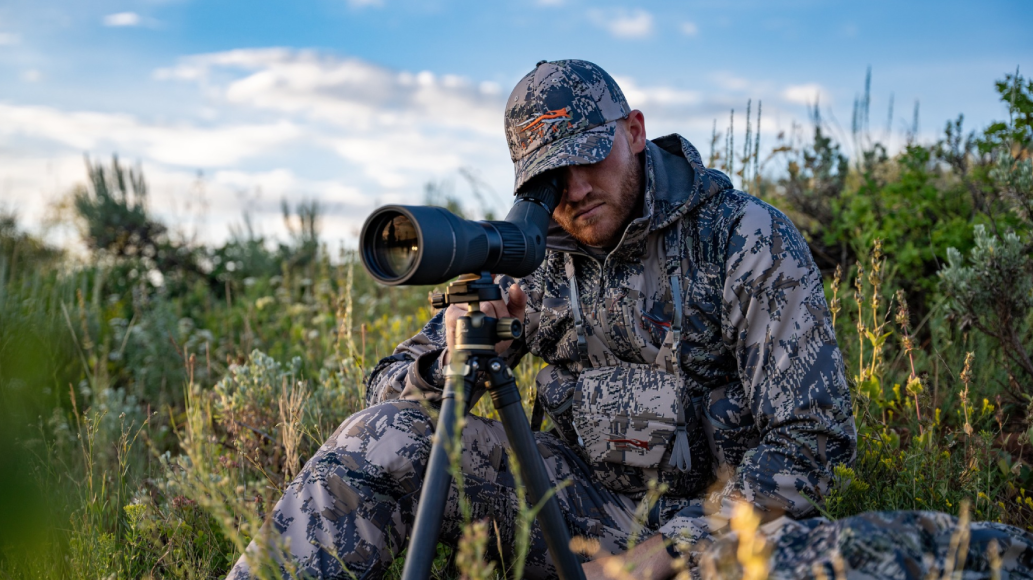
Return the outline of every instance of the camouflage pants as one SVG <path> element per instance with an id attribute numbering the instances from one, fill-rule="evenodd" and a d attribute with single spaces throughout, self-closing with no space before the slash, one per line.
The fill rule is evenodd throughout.
<path id="1" fill-rule="evenodd" d="M 311 459 L 274 508 L 271 523 L 282 542 L 289 542 L 290 562 L 275 574 L 291 578 L 290 569 L 317 578 L 378 578 L 406 546 L 430 451 L 434 422 L 420 402 L 391 400 L 360 411 L 346 420 Z M 560 506 L 572 534 L 597 539 L 603 551 L 616 554 L 625 550 L 632 530 L 638 529 L 651 536 L 664 520 L 689 504 L 689 500 L 662 500 L 642 527 L 634 525 L 635 501 L 593 482 L 587 465 L 573 450 L 549 433 L 534 434 L 552 481 L 571 481 L 558 494 Z M 473 520 L 493 519 L 501 538 L 490 538 L 489 549 L 502 546 L 504 562 L 512 563 L 519 506 L 517 491 L 508 458 L 508 445 L 502 423 L 470 415 L 462 434 L 464 491 L 472 509 Z M 528 578 L 554 577 L 553 568 L 537 522 L 532 531 L 525 573 Z M 459 507 L 457 483 L 452 483 L 441 533 L 441 541 L 454 546 L 461 536 L 463 519 Z M 244 555 L 228 576 L 235 580 L 254 577 Z M 253 554 L 263 550 L 253 541 L 247 552 Z"/>
<path id="2" fill-rule="evenodd" d="M 362 410 L 346 420 L 312 458 L 273 509 L 269 542 L 252 541 L 247 554 L 271 553 L 279 563 L 265 577 L 302 578 L 378 578 L 406 546 L 430 450 L 433 419 L 419 402 L 394 400 Z M 957 518 L 936 512 L 887 512 L 864 514 L 832 522 L 819 517 L 794 522 L 785 518 L 761 526 L 772 547 L 770 563 L 771 578 L 881 578 L 904 579 L 939 578 L 944 570 L 965 564 L 963 578 L 1033 578 L 1033 534 L 1000 523 L 972 522 L 964 538 L 957 538 Z M 603 554 L 624 552 L 633 529 L 648 537 L 679 511 L 703 513 L 699 501 L 662 498 L 642 526 L 635 523 L 636 502 L 593 481 L 588 467 L 570 447 L 551 434 L 535 433 L 551 480 L 571 482 L 556 494 L 572 535 L 598 539 Z M 508 459 L 508 445 L 501 423 L 471 415 L 463 432 L 464 491 L 470 503 L 473 519 L 492 519 L 501 537 L 488 540 L 490 551 L 501 545 L 503 561 L 512 563 L 519 502 Z M 736 534 L 728 534 L 705 550 L 692 576 L 738 578 L 741 571 L 725 565 L 736 560 Z M 555 576 L 537 523 L 532 531 L 525 575 L 531 579 Z M 463 518 L 459 508 L 457 484 L 452 482 L 440 539 L 453 547 L 461 537 Z M 244 555 L 228 576 L 234 580 L 256 577 Z"/>
<path id="3" fill-rule="evenodd" d="M 788 580 L 811 578 L 864 580 L 871 579 L 1008 579 L 1033 578 L 1033 535 L 1011 526 L 989 522 L 971 522 L 967 528 L 959 527 L 957 518 L 940 512 L 924 511 L 895 511 L 891 512 L 871 512 L 834 521 L 823 518 L 813 518 L 796 521 L 783 518 L 760 527 L 773 549 L 769 561 L 769 580 Z M 734 533 L 721 538 L 702 555 L 702 567 L 693 576 L 711 578 L 740 578 L 741 570 L 736 566 L 721 566 L 736 561 L 738 542 Z"/>

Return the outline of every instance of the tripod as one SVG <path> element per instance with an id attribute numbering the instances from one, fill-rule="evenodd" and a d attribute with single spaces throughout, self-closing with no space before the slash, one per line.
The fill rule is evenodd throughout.
<path id="1" fill-rule="evenodd" d="M 547 494 L 551 484 L 521 403 L 521 398 L 511 370 L 494 349 L 498 341 L 519 338 L 523 332 L 521 321 L 511 318 L 496 319 L 485 315 L 480 309 L 480 302 L 501 300 L 501 291 L 488 272 L 462 276 L 449 285 L 445 293 L 433 295 L 432 304 L 439 309 L 451 304 L 467 304 L 467 314 L 457 321 L 455 346 L 442 397 L 440 412 L 402 576 L 403 580 L 423 580 L 428 578 L 434 558 L 448 492 L 452 478 L 448 470 L 450 452 L 454 444 L 462 442 L 455 437 L 456 391 L 463 389 L 463 402 L 469 401 L 479 372 L 486 372 L 492 401 L 499 415 L 511 447 L 517 458 L 530 501 L 535 505 Z M 562 580 L 584 580 L 580 562 L 569 547 L 570 538 L 555 495 L 551 495 L 537 515 L 547 546 Z"/>

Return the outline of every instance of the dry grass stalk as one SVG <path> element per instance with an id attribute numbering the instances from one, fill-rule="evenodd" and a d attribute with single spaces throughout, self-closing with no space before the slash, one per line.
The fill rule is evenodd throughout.
<path id="1" fill-rule="evenodd" d="M 574 536 L 571 540 L 569 545 L 572 552 L 591 558 L 598 554 L 601 549 L 600 542 L 594 538 L 588 538 L 581 536 Z"/>
<path id="2" fill-rule="evenodd" d="M 831 287 L 833 296 L 829 304 L 830 311 L 832 315 L 833 330 L 835 327 L 838 314 L 841 310 L 841 301 L 838 295 L 838 291 L 842 282 L 842 269 L 841 265 L 837 265 Z"/>
<path id="3" fill-rule="evenodd" d="M 863 281 L 864 269 L 862 264 L 858 261 L 857 266 L 857 275 L 855 279 L 855 302 L 857 306 L 858 312 L 856 323 L 856 327 L 858 335 L 859 353 L 859 364 L 860 374 L 857 379 L 857 382 L 863 382 L 866 377 L 866 372 L 864 362 L 864 340 L 866 329 L 863 313 L 864 307 Z"/>
<path id="4" fill-rule="evenodd" d="M 280 438 L 285 452 L 284 467 L 284 487 L 299 473 L 301 463 L 299 455 L 299 450 L 302 434 L 302 422 L 305 404 L 308 397 L 305 381 L 296 381 L 288 388 L 288 382 L 285 377 L 281 386 L 281 393 L 278 399 L 279 415 Z"/>
<path id="5" fill-rule="evenodd" d="M 480 520 L 466 526 L 458 545 L 458 552 L 456 562 L 457 566 L 462 572 L 461 579 L 466 580 L 487 580 L 495 578 L 494 569 L 495 563 L 486 561 L 486 553 L 489 536 L 487 520 Z"/>
<path id="6" fill-rule="evenodd" d="M 765 538 L 759 530 L 760 518 L 750 503 L 740 502 L 735 506 L 730 526 L 737 534 L 738 539 L 737 558 L 742 570 L 742 580 L 763 580 L 768 577 L 768 546 Z"/>
<path id="7" fill-rule="evenodd" d="M 964 415 L 964 421 L 963 430 L 967 436 L 971 436 L 974 430 L 970 422 L 970 417 L 969 388 L 972 377 L 972 363 L 974 359 L 974 352 L 967 352 L 963 369 L 961 373 L 960 378 L 965 387 L 960 394 L 962 407 Z"/>
<path id="8" fill-rule="evenodd" d="M 961 580 L 968 552 L 970 537 L 970 524 L 969 502 L 965 500 L 961 502 L 957 526 L 951 537 L 942 575 L 942 580 Z"/>
<path id="9" fill-rule="evenodd" d="M 908 356 L 910 364 L 910 374 L 906 387 L 907 392 L 913 396 L 915 407 L 916 416 L 919 422 L 919 433 L 924 433 L 921 421 L 920 405 L 918 395 L 922 388 L 922 383 L 915 369 L 913 352 L 914 348 L 914 343 L 910 333 L 910 315 L 905 295 L 903 290 L 897 290 L 896 297 L 898 308 L 895 319 L 902 332 L 902 347 Z"/>
<path id="10" fill-rule="evenodd" d="M 990 564 L 992 580 L 1000 580 L 1002 564 L 1000 551 L 996 539 L 991 539 L 987 548 L 987 557 Z"/>

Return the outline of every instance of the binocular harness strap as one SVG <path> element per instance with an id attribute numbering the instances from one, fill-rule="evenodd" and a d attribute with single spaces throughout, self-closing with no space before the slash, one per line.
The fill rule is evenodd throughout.
<path id="1" fill-rule="evenodd" d="M 591 366 L 588 350 L 584 320 L 581 312 L 580 305 L 579 294 L 573 261 L 569 253 L 565 255 L 565 270 L 570 282 L 570 303 L 571 311 L 574 321 L 577 338 L 577 347 L 580 359 L 583 367 L 587 368 Z"/>
<path id="2" fill-rule="evenodd" d="M 671 328 L 673 342 L 671 350 L 673 373 L 681 379 L 683 373 L 681 363 L 683 308 L 681 256 L 681 222 L 679 221 L 668 228 L 664 235 L 667 274 L 671 289 L 671 294 L 674 310 Z M 676 403 L 677 410 L 675 439 L 669 463 L 673 467 L 683 472 L 689 472 L 692 467 L 691 451 L 688 441 L 684 402 L 680 401 Z"/>
<path id="3" fill-rule="evenodd" d="M 669 282 L 674 311 L 671 326 L 671 357 L 670 364 L 675 375 L 680 378 L 683 374 L 680 357 L 682 336 L 683 308 L 681 253 L 681 222 L 670 225 L 664 234 L 665 258 L 665 273 Z M 570 285 L 570 297 L 569 302 L 577 336 L 577 347 L 581 363 L 585 369 L 592 366 L 589 356 L 584 318 L 581 308 L 573 260 L 570 253 L 564 255 L 565 269 Z M 674 468 L 684 472 L 690 471 L 692 467 L 692 459 L 687 433 L 686 411 L 683 401 L 677 401 L 676 432 L 669 463 Z M 667 360 L 655 362 L 666 367 Z"/>

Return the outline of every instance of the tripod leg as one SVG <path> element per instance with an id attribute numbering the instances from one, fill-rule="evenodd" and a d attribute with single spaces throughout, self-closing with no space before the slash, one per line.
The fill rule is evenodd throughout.
<path id="1" fill-rule="evenodd" d="M 468 401 L 472 391 L 473 370 L 465 376 L 450 373 L 447 377 L 434 438 L 424 478 L 424 482 L 418 505 L 402 576 L 402 580 L 424 580 L 430 577 L 431 568 L 436 554 L 436 549 L 452 477 L 449 471 L 450 451 L 453 444 L 462 442 L 455 436 L 457 405 L 455 397 L 456 389 L 463 389 L 464 401 Z M 466 365 L 468 354 L 460 351 L 455 353 L 453 364 Z M 465 408 L 457 411 L 465 413 Z"/>
<path id="2" fill-rule="evenodd" d="M 520 395 L 510 370 L 501 358 L 493 358 L 488 365 L 488 372 L 491 384 L 490 393 L 512 448 L 517 456 L 530 501 L 535 505 L 546 495 L 552 486 L 522 405 Z M 583 570 L 578 559 L 570 549 L 570 536 L 556 497 L 552 496 L 546 502 L 537 515 L 548 548 L 561 580 L 584 580 Z"/>

